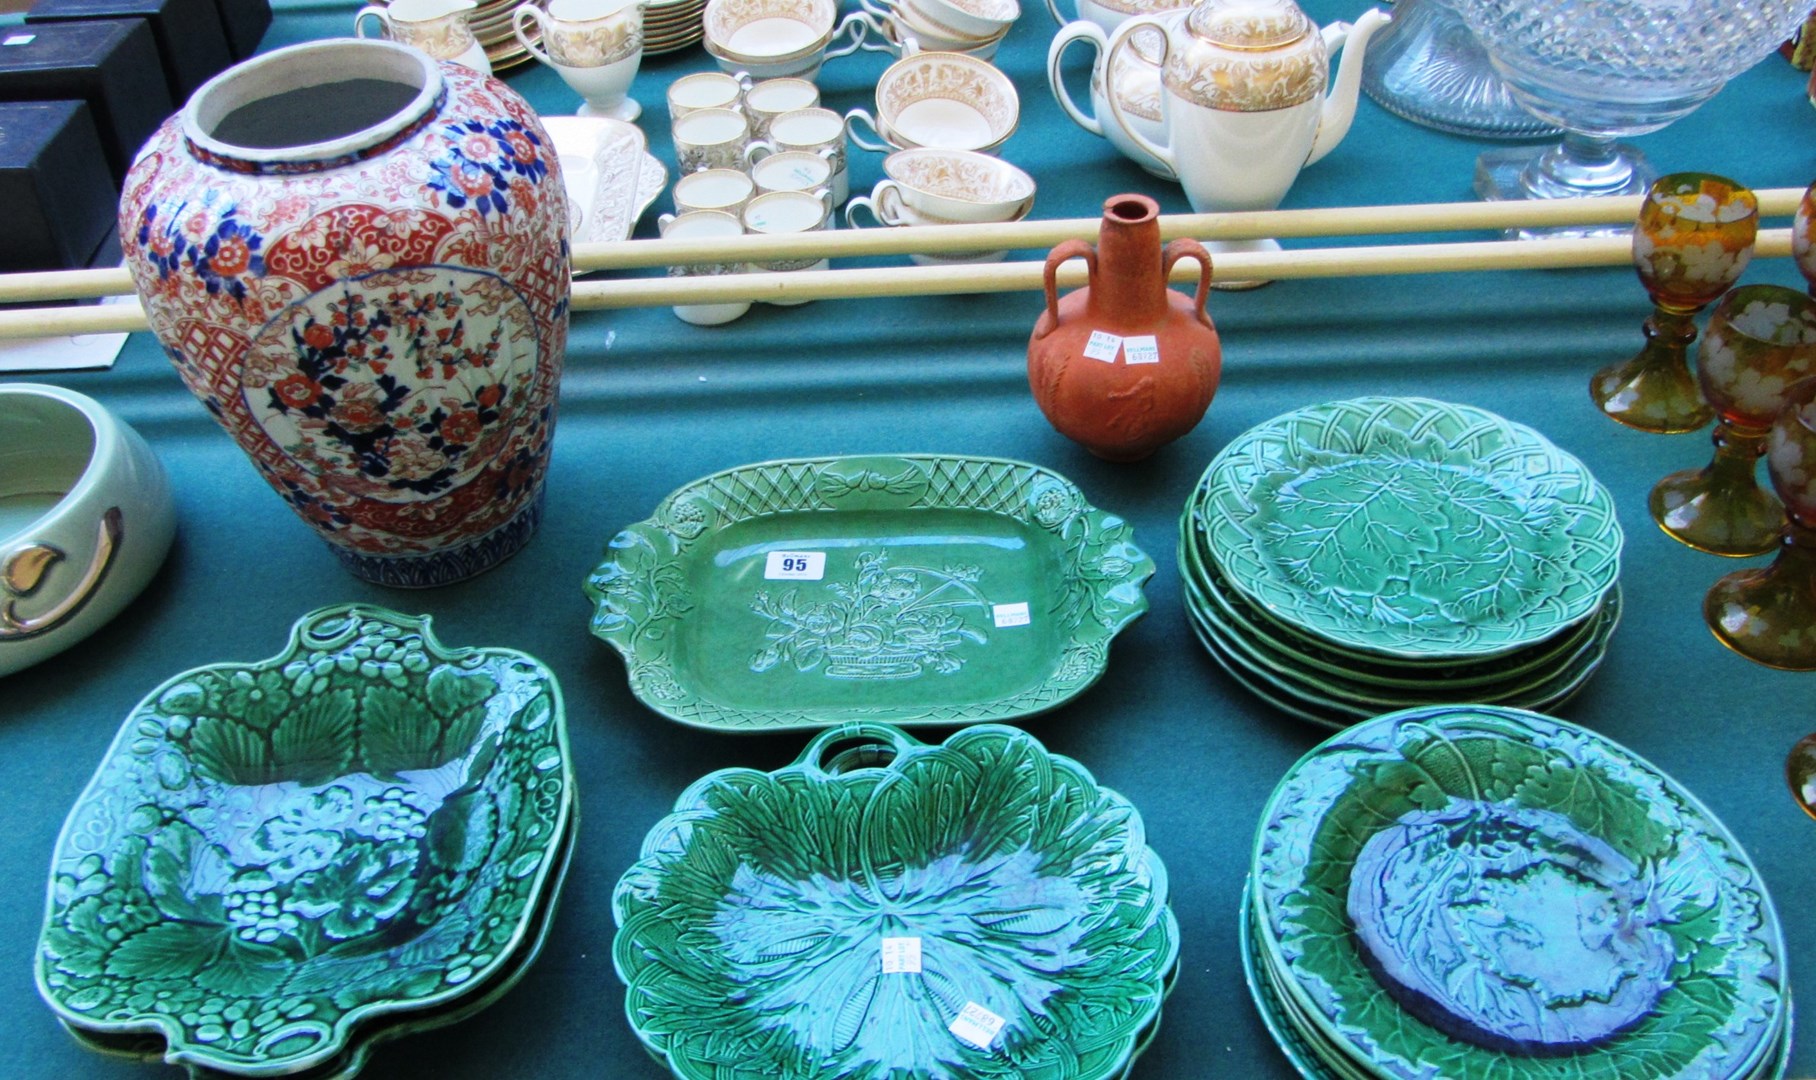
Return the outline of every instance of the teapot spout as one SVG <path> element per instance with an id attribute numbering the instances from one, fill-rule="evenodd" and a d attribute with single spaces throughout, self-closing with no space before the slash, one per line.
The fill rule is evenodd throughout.
<path id="1" fill-rule="evenodd" d="M 1390 16 L 1377 9 L 1369 9 L 1352 26 L 1335 22 L 1323 30 L 1324 43 L 1331 52 L 1342 49 L 1342 57 L 1321 110 L 1318 130 L 1306 162 L 1307 166 L 1319 160 L 1341 143 L 1352 124 L 1359 97 L 1361 75 L 1368 43 L 1373 34 L 1391 21 Z"/>

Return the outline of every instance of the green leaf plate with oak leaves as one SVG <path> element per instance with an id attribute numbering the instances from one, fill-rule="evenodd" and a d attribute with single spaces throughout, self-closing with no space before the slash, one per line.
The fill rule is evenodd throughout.
<path id="1" fill-rule="evenodd" d="M 362 1063 L 361 1040 L 387 1037 L 413 1022 L 451 1021 L 516 978 L 560 874 L 574 815 L 574 794 L 560 691 L 551 673 L 531 657 L 505 649 L 443 649 L 426 620 L 364 604 L 316 610 L 297 622 L 286 650 L 268 661 L 194 668 L 162 684 L 135 707 L 65 824 L 53 863 L 37 966 L 38 989 L 60 1018 L 97 1046 L 146 1057 L 163 1039 L 162 1059 L 192 1070 L 245 1076 L 347 1075 Z"/>
<path id="2" fill-rule="evenodd" d="M 658 714 L 688 725 L 734 731 L 801 729 L 854 720 L 949 725 L 1018 719 L 1060 706 L 1102 676 L 1113 637 L 1148 608 L 1142 585 L 1155 569 L 1123 519 L 1092 507 L 1073 483 L 1039 466 L 999 459 L 930 455 L 787 459 L 736 468 L 697 480 L 666 497 L 650 518 L 618 533 L 584 587 L 595 608 L 590 629 L 624 655 L 632 691 Z"/>
<path id="3" fill-rule="evenodd" d="M 1251 868 L 1256 933 L 1287 1008 L 1323 1056 L 1389 1079 L 1495 1076 L 1511 1080 L 1773 1076 L 1780 1063 L 1790 1008 L 1781 928 L 1759 875 L 1730 835 L 1694 797 L 1631 751 L 1593 732 L 1529 712 L 1455 704 L 1383 715 L 1336 735 L 1300 760 L 1275 789 L 1260 820 Z"/>
<path id="4" fill-rule="evenodd" d="M 684 1080 L 1109 1080 L 1122 1076 L 1153 1030 L 1178 961 L 1178 928 L 1168 902 L 1168 878 L 1134 807 L 1070 758 L 1052 754 L 1019 728 L 973 725 L 935 746 L 886 725 L 855 723 L 821 731 L 792 765 L 770 772 L 727 768 L 697 780 L 646 838 L 639 859 L 620 881 L 612 899 L 619 929 L 612 948 L 631 1024 L 652 1054 Z"/>
<path id="5" fill-rule="evenodd" d="M 1436 660 L 1497 655 L 1537 643 L 1594 614 L 1618 576 L 1622 536 L 1611 497 L 1582 464 L 1531 429 L 1477 408 L 1415 398 L 1374 397 L 1315 405 L 1275 418 L 1240 435 L 1217 455 L 1199 483 L 1209 551 L 1228 583 L 1277 619 L 1340 647 L 1393 657 Z"/>

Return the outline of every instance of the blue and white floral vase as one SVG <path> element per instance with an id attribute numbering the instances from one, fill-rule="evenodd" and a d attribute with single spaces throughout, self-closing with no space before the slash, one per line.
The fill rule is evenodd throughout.
<path id="1" fill-rule="evenodd" d="M 569 267 L 563 189 L 554 148 L 529 105 L 501 83 L 393 42 L 342 39 L 299 45 L 256 57 L 209 82 L 154 136 L 126 180 L 120 215 L 121 241 L 149 322 L 189 388 L 248 453 L 261 474 L 358 577 L 393 586 L 443 585 L 483 571 L 521 548 L 539 519 L 568 323 Z"/>

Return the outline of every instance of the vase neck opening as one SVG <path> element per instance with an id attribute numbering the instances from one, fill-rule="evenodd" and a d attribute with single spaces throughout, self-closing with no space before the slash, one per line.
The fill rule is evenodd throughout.
<path id="1" fill-rule="evenodd" d="M 336 39 L 293 46 L 263 55 L 224 72 L 198 89 L 182 110 L 181 123 L 190 151 L 207 162 L 236 172 L 304 172 L 324 169 L 373 156 L 413 134 L 434 117 L 446 92 L 438 62 L 420 51 L 388 41 Z"/>
<path id="2" fill-rule="evenodd" d="M 1161 255 L 1158 204 L 1146 196 L 1122 195 L 1105 201 L 1098 243 L 1098 272 L 1092 283 L 1093 302 L 1102 309 L 1136 321 L 1163 317 L 1167 307 L 1161 271 Z"/>

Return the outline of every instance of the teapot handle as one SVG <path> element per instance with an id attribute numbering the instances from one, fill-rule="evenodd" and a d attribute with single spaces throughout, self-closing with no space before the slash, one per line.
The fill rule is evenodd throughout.
<path id="1" fill-rule="evenodd" d="M 1059 321 L 1056 273 L 1061 264 L 1073 258 L 1085 258 L 1090 278 L 1095 279 L 1097 272 L 1097 254 L 1094 245 L 1081 239 L 1069 239 L 1052 249 L 1047 258 L 1044 269 L 1044 280 L 1047 310 L 1037 323 L 1034 333 L 1035 338 L 1044 337 L 1058 327 Z"/>
<path id="2" fill-rule="evenodd" d="M 1201 265 L 1200 278 L 1194 302 L 1194 318 L 1207 329 L 1214 329 L 1205 307 L 1212 281 L 1213 267 L 1211 255 L 1197 240 L 1181 238 L 1169 242 L 1162 252 L 1163 280 L 1169 279 L 1174 265 L 1182 259 L 1196 259 Z"/>
<path id="3" fill-rule="evenodd" d="M 1171 45 L 1170 24 L 1159 16 L 1145 15 L 1124 21 L 1109 38 L 1107 48 L 1101 55 L 1106 88 L 1112 71 L 1116 70 L 1117 59 L 1122 50 L 1130 46 L 1130 39 L 1137 30 L 1151 26 L 1162 34 L 1162 49 L 1154 65 L 1164 71 Z M 1111 118 L 1132 143 L 1176 173 L 1178 168 L 1173 148 L 1156 144 L 1132 124 L 1126 116 L 1118 94 L 1105 93 Z M 1168 128 L 1167 137 L 1172 140 L 1167 94 L 1162 92 L 1162 128 Z M 1180 11 L 1166 13 L 1171 20 L 1183 17 Z"/>

